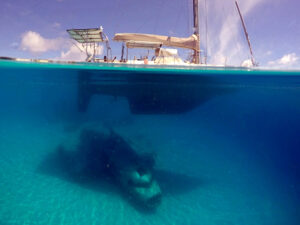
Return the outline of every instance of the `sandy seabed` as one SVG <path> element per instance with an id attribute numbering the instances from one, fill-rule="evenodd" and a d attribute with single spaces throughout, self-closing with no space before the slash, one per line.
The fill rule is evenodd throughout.
<path id="1" fill-rule="evenodd" d="M 156 118 L 138 117 L 124 122 L 114 124 L 114 129 L 144 151 L 154 152 L 156 156 L 156 167 L 163 193 L 162 204 L 154 211 L 148 212 L 140 209 L 134 205 L 114 187 L 106 183 L 96 181 L 82 182 L 73 182 L 59 175 L 41 173 L 38 168 L 45 158 L 55 150 L 60 143 L 68 143 L 71 148 L 76 145 L 76 133 L 84 124 L 69 124 L 65 122 L 50 123 L 42 119 L 29 119 L 1 118 L 0 131 L 0 223 L 5 225 L 44 224 L 54 225 L 61 224 L 69 225 L 78 224 L 140 225 L 155 224 L 176 225 L 213 224 L 217 225 L 250 224 L 262 225 L 271 224 L 295 224 L 297 210 L 293 207 L 298 203 L 292 201 L 295 193 L 286 190 L 284 185 L 274 176 L 274 172 L 260 158 L 249 155 L 242 144 L 215 134 L 204 122 L 197 126 L 187 124 L 175 117 L 161 117 Z M 100 127 L 104 124 L 100 121 L 96 123 L 89 123 L 89 126 Z"/>

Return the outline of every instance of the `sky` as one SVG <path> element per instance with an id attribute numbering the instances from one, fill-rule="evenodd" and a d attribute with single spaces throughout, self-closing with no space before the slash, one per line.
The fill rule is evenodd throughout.
<path id="1" fill-rule="evenodd" d="M 64 60 L 84 60 L 85 56 L 70 40 L 66 30 L 72 28 L 94 28 L 103 26 L 105 32 L 109 38 L 113 56 L 121 57 L 121 43 L 111 41 L 115 33 L 147 33 L 183 37 L 188 37 L 193 33 L 192 22 L 192 0 L 75 0 L 1 0 L 0 15 L 0 56 Z M 300 69 L 300 18 L 299 14 L 300 0 L 238 0 L 239 5 L 246 24 L 256 61 L 263 67 L 295 69 Z M 233 0 L 199 0 L 200 43 L 204 56 L 207 52 L 207 62 L 211 64 L 222 64 L 240 66 L 251 58 L 238 14 Z M 179 54 L 185 60 L 191 52 L 180 50 Z M 142 52 L 129 52 L 129 54 L 146 54 L 145 50 L 138 50 Z"/>

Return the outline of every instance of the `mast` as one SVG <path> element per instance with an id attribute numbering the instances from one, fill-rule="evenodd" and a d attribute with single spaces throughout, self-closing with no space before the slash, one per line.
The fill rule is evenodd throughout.
<path id="1" fill-rule="evenodd" d="M 198 0 L 193 0 L 193 17 L 194 33 L 197 37 L 197 43 L 195 51 L 194 49 L 194 54 L 193 61 L 195 64 L 199 64 L 200 62 L 200 42 L 199 25 L 199 17 L 198 13 L 199 7 Z"/>
<path id="2" fill-rule="evenodd" d="M 238 11 L 242 24 L 245 35 L 245 36 L 247 40 L 248 45 L 251 57 L 251 61 L 253 66 L 257 66 L 258 65 L 255 61 L 251 45 L 248 33 L 246 29 L 246 28 L 242 15 L 240 11 L 239 6 L 237 1 L 235 1 L 236 7 Z"/>

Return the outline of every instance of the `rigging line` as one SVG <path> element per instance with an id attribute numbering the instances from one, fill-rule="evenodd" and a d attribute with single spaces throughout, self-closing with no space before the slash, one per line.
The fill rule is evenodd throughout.
<path id="1" fill-rule="evenodd" d="M 34 9 L 34 11 L 36 7 L 40 7 L 38 8 L 40 9 L 42 3 L 45 3 L 45 1 L 41 1 L 37 0 L 34 2 L 33 2 L 30 8 L 30 9 Z"/>
<path id="2" fill-rule="evenodd" d="M 77 43 L 71 40 L 70 42 L 75 46 L 83 53 L 85 53 L 77 44 Z"/>
<path id="3" fill-rule="evenodd" d="M 183 10 L 179 10 L 179 14 L 177 14 L 175 24 L 173 25 L 173 29 L 171 31 L 175 33 L 176 27 L 180 27 L 180 25 L 179 25 L 183 12 Z M 181 6 L 180 8 L 182 8 Z"/>
<path id="4" fill-rule="evenodd" d="M 192 19 L 191 13 L 193 10 L 192 6 L 192 2 L 190 1 L 188 1 L 187 8 L 189 17 L 188 15 L 188 32 L 186 32 L 192 34 L 193 32 L 193 27 L 191 17 Z"/>
<path id="5" fill-rule="evenodd" d="M 160 9 L 157 16 L 155 16 L 154 29 L 154 33 L 156 33 L 159 23 L 158 22 L 158 18 L 161 22 L 161 15 L 162 11 L 164 11 L 166 1 L 161 1 L 160 4 L 159 9 Z"/>
<path id="6" fill-rule="evenodd" d="M 115 0 L 115 4 L 112 5 L 115 7 L 112 7 L 112 12 L 117 12 L 118 10 L 120 17 L 120 19 L 123 19 L 124 17 L 124 8 L 126 8 L 121 6 L 121 1 L 119 0 Z M 113 22 L 114 24 L 113 29 L 113 33 L 115 34 L 119 27 L 121 23 L 119 22 Z M 114 21 L 116 20 L 111 20 Z"/>
<path id="7" fill-rule="evenodd" d="M 188 30 L 186 30 L 187 32 L 185 33 L 189 34 L 189 8 L 187 4 L 185 4 L 185 10 L 187 21 L 186 19 L 187 25 L 186 29 Z"/>
<path id="8" fill-rule="evenodd" d="M 245 35 L 248 45 L 251 57 L 251 61 L 253 66 L 257 66 L 258 65 L 255 61 L 253 53 L 252 48 L 249 37 L 246 27 L 245 23 L 244 22 L 243 17 L 239 8 L 238 2 L 236 1 L 235 0 L 235 4 L 239 14 L 241 21 L 242 25 Z"/>
<path id="9" fill-rule="evenodd" d="M 189 27 L 190 32 L 189 33 L 190 35 L 194 34 L 195 30 L 194 25 L 194 2 L 191 0 L 188 1 L 188 2 L 190 17 L 189 16 L 190 21 L 188 22 L 190 22 Z M 190 50 L 192 51 L 189 51 L 190 55 L 190 61 L 191 63 L 194 59 L 194 54 L 195 54 L 194 50 Z"/>
<path id="10" fill-rule="evenodd" d="M 205 41 L 206 45 L 205 56 L 204 55 L 205 59 L 204 58 L 205 62 L 203 63 L 207 64 L 208 48 L 208 15 L 207 4 L 207 0 L 205 0 L 204 5 L 205 3 L 205 24 L 206 38 L 205 36 L 206 40 Z"/>
<path id="11" fill-rule="evenodd" d="M 225 15 L 225 11 L 226 11 L 223 3 L 222 6 L 222 13 L 221 18 L 223 23 L 225 21 L 226 23 L 227 15 Z M 221 63 L 224 63 L 225 67 L 227 64 L 227 56 L 224 56 L 224 62 Z M 217 50 L 217 52 L 220 52 L 221 49 L 222 51 L 221 47 L 221 43 L 219 41 L 219 46 Z M 218 34 L 219 35 L 221 35 L 222 30 L 221 29 Z M 221 54 L 224 54 L 224 48 L 222 53 L 221 51 Z M 222 28 L 224 25 L 224 23 L 221 28 L 222 29 Z M 231 28 L 230 26 L 229 24 L 229 28 Z"/>
<path id="12" fill-rule="evenodd" d="M 145 20 L 144 21 L 136 30 L 136 33 L 139 33 L 143 27 L 147 27 L 145 26 L 148 22 L 149 24 L 149 19 Z"/>
<path id="13" fill-rule="evenodd" d="M 151 14 L 149 19 L 149 15 L 145 14 L 144 14 L 144 18 L 139 21 L 143 21 L 140 26 L 136 29 L 136 33 L 140 33 L 139 32 L 143 27 L 147 27 L 145 25 L 150 22 L 151 16 Z"/>

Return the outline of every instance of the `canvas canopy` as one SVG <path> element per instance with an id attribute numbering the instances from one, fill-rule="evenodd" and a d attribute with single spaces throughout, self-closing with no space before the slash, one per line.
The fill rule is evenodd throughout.
<path id="1" fill-rule="evenodd" d="M 107 40 L 106 36 L 104 35 L 103 34 L 103 29 L 101 28 L 94 28 L 90 29 L 71 29 L 67 30 L 71 37 L 73 39 L 80 43 L 91 43 L 106 42 Z"/>
<path id="2" fill-rule="evenodd" d="M 140 48 L 153 49 L 160 48 L 162 45 L 162 43 L 156 42 L 152 42 L 136 41 L 130 41 L 126 42 L 126 47 L 129 48 Z"/>
<path id="3" fill-rule="evenodd" d="M 116 33 L 113 39 L 114 41 L 131 42 L 129 41 L 139 42 L 151 42 L 160 43 L 165 46 L 177 47 L 181 48 L 185 48 L 189 49 L 198 50 L 197 48 L 197 44 L 198 40 L 196 35 L 191 35 L 190 37 L 186 38 L 182 38 L 166 36 L 149 34 L 129 33 Z"/>

